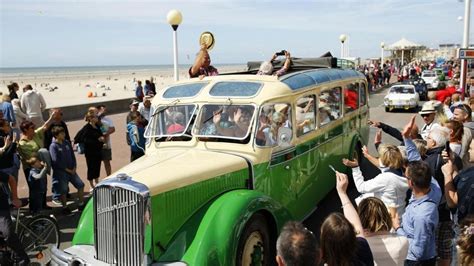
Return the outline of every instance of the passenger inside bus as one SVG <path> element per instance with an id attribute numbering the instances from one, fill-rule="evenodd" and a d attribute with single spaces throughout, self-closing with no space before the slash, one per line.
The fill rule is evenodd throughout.
<path id="1" fill-rule="evenodd" d="M 332 120 L 334 120 L 333 116 L 331 114 L 331 109 L 328 105 L 328 104 L 322 101 L 321 101 L 319 105 L 319 113 L 320 125 L 322 126 L 328 123 Z"/>
<path id="2" fill-rule="evenodd" d="M 172 124 L 168 126 L 167 130 L 167 134 L 177 134 L 182 133 L 185 129 L 184 125 L 185 121 L 183 113 L 179 112 L 174 112 L 172 116 Z"/>
<path id="3" fill-rule="evenodd" d="M 283 50 L 283 51 L 279 53 L 275 53 L 272 57 L 270 61 L 265 61 L 261 63 L 259 70 L 256 75 L 268 75 L 281 76 L 287 73 L 291 63 L 291 56 L 289 52 L 285 50 Z M 286 59 L 284 64 L 282 68 L 281 69 L 274 72 L 273 61 L 279 56 L 281 56 L 284 55 Z"/>
<path id="4" fill-rule="evenodd" d="M 296 124 L 298 136 L 306 133 L 314 129 L 315 129 L 315 125 L 314 102 L 313 96 L 309 96 L 301 98 L 297 101 L 296 110 L 296 120 L 297 126 Z"/>

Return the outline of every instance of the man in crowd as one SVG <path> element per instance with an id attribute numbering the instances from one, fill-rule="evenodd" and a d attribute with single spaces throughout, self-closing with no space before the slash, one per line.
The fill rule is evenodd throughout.
<path id="1" fill-rule="evenodd" d="M 138 79 L 137 84 L 135 88 L 135 95 L 138 100 L 139 101 L 141 102 L 143 100 L 144 94 L 143 88 L 141 84 L 143 83 L 139 80 Z"/>
<path id="2" fill-rule="evenodd" d="M 107 117 L 106 118 L 107 110 L 105 105 L 98 105 L 96 107 L 98 111 L 98 115 L 100 118 L 101 124 L 102 122 L 101 130 L 105 138 L 106 142 L 103 147 L 102 152 L 102 161 L 103 161 L 107 176 L 111 175 L 111 165 L 110 161 L 112 160 L 112 153 L 111 140 L 110 135 L 114 133 L 115 132 L 115 128 L 112 120 Z"/>
<path id="3" fill-rule="evenodd" d="M 436 251 L 435 230 L 438 224 L 438 204 L 441 198 L 441 192 L 438 184 L 431 183 L 431 173 L 428 165 L 421 161 L 409 162 L 406 172 L 407 180 L 408 184 L 412 191 L 412 196 L 404 214 L 403 215 L 401 225 L 398 215 L 392 218 L 393 227 L 398 235 L 407 237 L 409 241 L 409 247 L 408 256 L 405 265 L 436 265 Z"/>
<path id="4" fill-rule="evenodd" d="M 218 75 L 218 70 L 214 67 L 211 64 L 211 60 L 205 44 L 203 44 L 197 56 L 194 64 L 189 69 L 189 74 L 191 78 L 199 77 L 201 79 L 205 77 L 203 76 L 213 76 Z"/>
<path id="5" fill-rule="evenodd" d="M 138 111 L 146 121 L 148 121 L 150 120 L 151 104 L 151 100 L 153 99 L 153 95 L 148 95 L 144 97 L 143 102 L 139 104 L 138 109 Z"/>
<path id="6" fill-rule="evenodd" d="M 434 103 L 431 101 L 429 101 L 424 103 L 422 109 L 419 113 L 424 121 L 425 124 L 423 126 L 420 133 L 421 137 L 426 140 L 429 132 L 432 127 L 439 124 L 434 122 L 436 114 L 436 109 Z"/>
<path id="7" fill-rule="evenodd" d="M 15 127 L 16 125 L 16 119 L 14 110 L 9 96 L 5 94 L 6 95 L 1 95 L 1 98 L 2 102 L 0 102 L 0 110 L 1 110 L 3 114 L 3 118 L 7 120 L 11 125 L 11 126 Z"/>
<path id="8" fill-rule="evenodd" d="M 37 91 L 33 89 L 31 85 L 27 84 L 24 88 L 24 93 L 22 94 L 20 102 L 21 108 L 28 116 L 30 121 L 31 121 L 38 127 L 44 124 L 44 121 L 42 113 L 46 108 L 46 103 L 42 95 Z"/>
<path id="9" fill-rule="evenodd" d="M 30 260 L 28 256 L 25 252 L 19 239 L 15 232 L 15 229 L 11 219 L 9 199 L 9 195 L 4 189 L 0 189 L 0 235 L 4 240 L 8 246 L 12 249 L 15 254 L 19 259 L 18 265 L 29 265 Z M 13 176 L 0 172 L 0 186 L 9 186 L 11 194 L 12 203 L 16 208 L 20 208 L 22 204 L 18 197 L 17 190 L 17 183 Z M 2 160 L 1 154 L 0 156 L 0 160 Z"/>
<path id="10" fill-rule="evenodd" d="M 300 222 L 290 221 L 285 224 L 277 240 L 277 252 L 276 261 L 279 266 L 294 265 L 304 266 L 309 265 L 315 266 L 320 264 L 321 257 L 318 242 L 313 233 L 304 227 Z"/>

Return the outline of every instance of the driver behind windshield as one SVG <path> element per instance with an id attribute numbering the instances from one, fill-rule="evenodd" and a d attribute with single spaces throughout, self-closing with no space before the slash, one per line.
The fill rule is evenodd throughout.
<path id="1" fill-rule="evenodd" d="M 248 108 L 249 107 L 239 106 L 229 108 L 229 116 L 224 115 L 228 112 L 220 112 L 218 111 L 214 113 L 213 121 L 216 128 L 218 134 L 224 136 L 241 138 L 245 137 L 249 127 L 252 114 Z M 223 119 L 227 117 L 227 121 Z"/>

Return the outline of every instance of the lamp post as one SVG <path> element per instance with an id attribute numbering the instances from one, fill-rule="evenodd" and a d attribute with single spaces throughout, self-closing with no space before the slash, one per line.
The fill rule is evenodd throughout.
<path id="1" fill-rule="evenodd" d="M 341 42 L 341 58 L 344 58 L 344 42 L 346 41 L 347 37 L 345 34 L 341 34 L 339 37 L 339 39 Z"/>
<path id="2" fill-rule="evenodd" d="M 182 15 L 180 11 L 173 9 L 168 12 L 167 16 L 167 20 L 168 22 L 171 26 L 173 30 L 173 42 L 174 62 L 174 80 L 177 81 L 179 80 L 178 65 L 177 36 L 177 30 L 179 25 L 182 21 Z"/>
<path id="3" fill-rule="evenodd" d="M 384 51 L 385 43 L 383 42 L 382 41 L 380 45 L 381 47 L 381 65 L 383 68 L 384 60 Z"/>
<path id="4" fill-rule="evenodd" d="M 461 49 L 462 48 L 469 48 L 469 34 L 470 18 L 470 14 L 471 0 L 464 0 L 465 4 L 464 23 L 463 41 Z M 461 77 L 460 75 L 461 83 L 461 88 L 462 98 L 464 99 L 466 87 L 467 65 L 467 60 L 463 59 L 461 61 Z"/>

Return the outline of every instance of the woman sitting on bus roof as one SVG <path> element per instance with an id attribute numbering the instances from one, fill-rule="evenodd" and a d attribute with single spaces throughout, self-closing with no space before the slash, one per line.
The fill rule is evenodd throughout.
<path id="1" fill-rule="evenodd" d="M 282 51 L 274 54 L 271 59 L 270 61 L 265 61 L 261 63 L 258 73 L 257 71 L 257 75 L 268 75 L 281 76 L 287 73 L 291 63 L 291 57 L 289 52 L 285 50 Z M 282 68 L 274 73 L 273 72 L 274 68 L 272 62 L 279 56 L 283 56 L 281 55 L 285 55 L 286 59 L 284 64 Z"/>
<path id="2" fill-rule="evenodd" d="M 373 179 L 365 181 L 356 159 L 353 160 L 343 159 L 343 164 L 349 167 L 352 167 L 352 172 L 355 184 L 358 191 L 361 194 L 360 199 L 370 196 L 374 196 L 381 199 L 390 211 L 393 218 L 397 212 L 400 218 L 405 211 L 405 199 L 408 188 L 408 184 L 403 174 L 402 168 L 404 161 L 401 153 L 397 146 L 390 144 L 381 144 L 378 149 L 380 157 L 379 158 L 379 166 L 382 172 Z"/>

